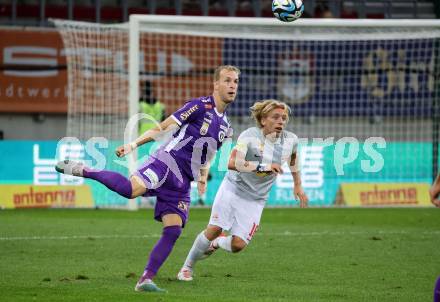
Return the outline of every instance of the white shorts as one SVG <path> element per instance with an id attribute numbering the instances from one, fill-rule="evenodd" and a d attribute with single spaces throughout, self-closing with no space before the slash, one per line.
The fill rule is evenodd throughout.
<path id="1" fill-rule="evenodd" d="M 257 230 L 259 225 L 263 209 L 264 209 L 264 204 L 251 200 L 243 199 L 235 194 L 236 187 L 231 183 L 225 179 L 220 186 L 215 198 L 212 208 L 209 224 L 220 227 L 224 230 L 229 231 L 231 235 L 240 237 L 242 239 L 248 244 Z"/>

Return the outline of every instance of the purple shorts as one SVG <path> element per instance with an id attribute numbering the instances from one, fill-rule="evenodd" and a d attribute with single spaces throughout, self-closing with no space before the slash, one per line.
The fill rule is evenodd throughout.
<path id="1" fill-rule="evenodd" d="M 133 175 L 134 175 L 142 179 L 148 191 L 142 196 L 156 196 L 157 198 L 155 209 L 155 220 L 162 221 L 162 217 L 167 214 L 177 214 L 182 218 L 183 228 L 188 218 L 190 202 L 190 180 L 179 168 L 180 175 L 176 176 L 168 166 L 162 161 L 151 156 Z"/>

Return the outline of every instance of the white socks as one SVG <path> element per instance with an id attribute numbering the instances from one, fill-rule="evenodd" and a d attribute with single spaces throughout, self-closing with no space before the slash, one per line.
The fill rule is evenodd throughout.
<path id="1" fill-rule="evenodd" d="M 209 246 L 210 245 L 210 241 L 208 240 L 204 234 L 203 230 L 196 238 L 190 251 L 186 259 L 183 267 L 187 268 L 192 270 L 193 267 L 197 261 L 198 260 L 202 257 Z"/>
<path id="2" fill-rule="evenodd" d="M 219 247 L 229 252 L 232 252 L 232 236 L 229 236 L 225 237 L 218 237 L 217 239 L 217 243 Z"/>

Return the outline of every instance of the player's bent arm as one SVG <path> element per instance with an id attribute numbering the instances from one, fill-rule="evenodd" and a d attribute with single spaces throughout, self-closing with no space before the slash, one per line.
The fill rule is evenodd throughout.
<path id="1" fill-rule="evenodd" d="M 157 126 L 154 128 L 147 131 L 138 138 L 133 142 L 130 144 L 136 144 L 136 147 L 140 146 L 151 141 L 156 140 L 156 138 L 162 135 L 179 127 L 176 121 L 170 116 L 163 121 Z"/>
<path id="2" fill-rule="evenodd" d="M 128 144 L 118 147 L 115 152 L 118 157 L 121 157 L 129 153 L 138 147 L 146 143 L 154 140 L 160 136 L 179 127 L 176 121 L 170 116 L 159 124 L 159 125 L 154 128 L 147 131 L 139 137 L 134 141 Z"/>
<path id="3" fill-rule="evenodd" d="M 231 153 L 228 163 L 228 169 L 233 170 L 240 172 L 256 172 L 259 165 L 259 161 L 246 161 L 245 158 L 245 154 L 240 150 L 236 150 L 238 149 L 234 148 Z"/>

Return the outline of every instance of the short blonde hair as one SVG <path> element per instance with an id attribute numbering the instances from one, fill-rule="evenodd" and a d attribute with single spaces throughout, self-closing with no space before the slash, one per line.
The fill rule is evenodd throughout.
<path id="1" fill-rule="evenodd" d="M 288 121 L 291 110 L 289 106 L 285 103 L 277 100 L 271 99 L 266 99 L 268 100 L 263 100 L 255 103 L 251 108 L 250 106 L 251 114 L 252 118 L 256 121 L 257 125 L 259 128 L 263 128 L 263 126 L 261 122 L 263 118 L 267 117 L 269 113 L 273 110 L 277 108 L 280 108 L 285 110 L 287 114 L 287 121 Z"/>
<path id="2" fill-rule="evenodd" d="M 216 68 L 214 72 L 214 82 L 218 81 L 220 78 L 220 74 L 222 70 L 233 71 L 237 73 L 237 75 L 240 75 L 241 72 L 239 68 L 235 66 L 231 65 L 221 65 Z"/>

